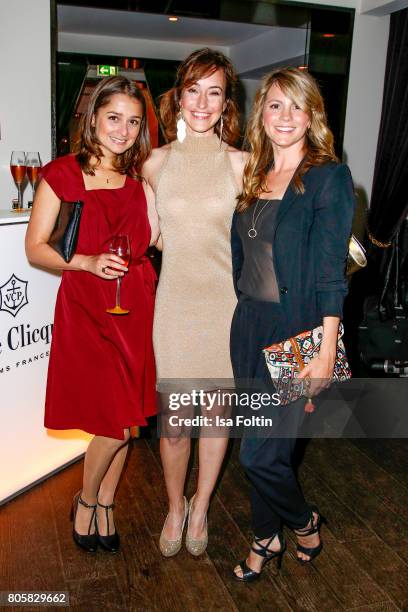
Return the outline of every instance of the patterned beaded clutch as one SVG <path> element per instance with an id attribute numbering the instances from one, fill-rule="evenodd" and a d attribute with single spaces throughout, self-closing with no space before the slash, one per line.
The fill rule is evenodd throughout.
<path id="1" fill-rule="evenodd" d="M 280 405 L 287 405 L 303 396 L 308 397 L 308 403 L 304 409 L 310 413 L 314 408 L 308 393 L 310 382 L 306 379 L 297 380 L 300 372 L 319 352 L 323 334 L 323 327 L 319 326 L 310 331 L 303 332 L 282 342 L 266 347 L 263 351 L 268 369 L 273 383 L 281 398 Z M 333 380 L 339 382 L 351 379 L 351 371 L 348 363 L 342 338 L 344 331 L 343 325 L 341 323 L 339 327 L 336 358 L 333 375 Z"/>

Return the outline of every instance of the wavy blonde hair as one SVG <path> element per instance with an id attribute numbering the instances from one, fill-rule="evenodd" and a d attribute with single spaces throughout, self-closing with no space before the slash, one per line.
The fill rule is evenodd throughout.
<path id="1" fill-rule="evenodd" d="M 272 144 L 264 129 L 263 120 L 263 111 L 267 95 L 271 86 L 276 83 L 285 95 L 291 99 L 308 115 L 311 123 L 310 127 L 307 131 L 305 141 L 305 158 L 293 177 L 293 185 L 296 192 L 304 194 L 304 185 L 302 181 L 302 177 L 310 167 L 322 165 L 330 161 L 338 162 L 334 149 L 334 140 L 332 132 L 328 126 L 323 99 L 316 81 L 309 73 L 293 67 L 284 67 L 277 69 L 265 76 L 261 86 L 256 94 L 253 108 L 248 123 L 246 133 L 246 141 L 249 146 L 250 156 L 244 170 L 243 183 L 243 190 L 238 199 L 237 211 L 242 212 L 252 205 L 262 192 L 267 190 L 266 178 L 268 171 L 274 163 L 274 156 Z"/>

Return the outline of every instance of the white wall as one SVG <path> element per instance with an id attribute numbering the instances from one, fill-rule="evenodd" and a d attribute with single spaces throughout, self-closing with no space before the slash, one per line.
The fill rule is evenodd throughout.
<path id="1" fill-rule="evenodd" d="M 370 12 L 374 12 L 378 15 L 385 15 L 395 11 L 403 9 L 408 7 L 408 0 L 293 0 L 293 2 L 297 4 L 302 3 L 320 5 L 329 7 L 346 8 L 355 8 L 359 13 Z"/>
<path id="2" fill-rule="evenodd" d="M 378 17 L 356 13 L 350 69 L 344 141 L 344 149 L 347 161 L 351 168 L 356 185 L 364 190 L 366 201 L 370 201 L 378 136 L 381 117 L 385 70 L 389 31 L 390 16 Z"/>
<path id="3" fill-rule="evenodd" d="M 137 57 L 156 59 L 182 60 L 199 47 L 204 45 L 156 40 L 95 35 L 81 34 L 67 32 L 58 34 L 58 50 L 62 52 L 87 53 Z M 228 47 L 210 45 L 215 49 L 228 54 Z"/>
<path id="4" fill-rule="evenodd" d="M 50 60 L 50 0 L 13 0 L 12 2 L 0 1 L 0 56 L 2 60 L 0 107 L 0 125 L 1 129 L 0 150 L 0 209 L 11 208 L 11 199 L 17 197 L 17 191 L 9 169 L 11 150 L 39 151 L 43 162 L 49 161 L 51 154 L 51 83 Z M 24 192 L 24 201 L 31 199 L 31 187 L 27 185 Z"/>
<path id="5" fill-rule="evenodd" d="M 358 5 L 358 11 L 361 13 L 368 13 L 379 16 L 389 14 L 395 11 L 401 10 L 408 7 L 408 0 L 359 0 Z"/>
<path id="6" fill-rule="evenodd" d="M 289 60 L 288 59 L 300 56 L 303 58 L 305 51 L 307 30 L 300 28 L 282 28 L 273 28 L 270 32 L 266 32 L 234 45 L 230 47 L 230 57 L 236 69 L 239 74 L 264 66 L 268 66 Z"/>

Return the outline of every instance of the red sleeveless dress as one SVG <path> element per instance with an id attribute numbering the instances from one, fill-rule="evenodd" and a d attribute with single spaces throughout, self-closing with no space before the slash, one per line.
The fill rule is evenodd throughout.
<path id="1" fill-rule="evenodd" d="M 48 375 L 45 410 L 45 427 L 53 429 L 80 429 L 92 434 L 123 439 L 123 430 L 133 426 L 146 424 L 146 417 L 156 414 L 155 368 L 152 344 L 152 329 L 156 274 L 145 252 L 150 242 L 150 227 L 147 214 L 147 206 L 142 184 L 127 176 L 124 187 L 116 189 L 98 189 L 86 191 L 81 170 L 75 156 L 69 155 L 51 162 L 42 169 L 42 176 L 60 199 L 68 201 L 80 200 L 84 202 L 76 253 L 92 255 L 107 251 L 109 239 L 114 235 L 128 234 L 131 245 L 131 260 L 128 273 L 123 277 L 121 292 L 121 305 L 131 311 L 128 315 L 117 316 L 106 313 L 106 309 L 115 305 L 116 281 L 102 279 L 86 271 L 64 271 L 57 298 Z"/>

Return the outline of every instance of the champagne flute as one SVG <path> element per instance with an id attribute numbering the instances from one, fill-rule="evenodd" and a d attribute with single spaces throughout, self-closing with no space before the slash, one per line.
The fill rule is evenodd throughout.
<path id="1" fill-rule="evenodd" d="M 18 190 L 18 203 L 19 209 L 23 208 L 22 191 L 21 187 L 25 177 L 26 173 L 26 166 L 25 155 L 24 151 L 13 151 L 11 157 L 10 165 L 10 169 Z"/>
<path id="2" fill-rule="evenodd" d="M 109 245 L 109 252 L 117 255 L 125 261 L 124 265 L 128 267 L 130 259 L 130 243 L 127 235 L 116 235 L 111 238 Z M 129 310 L 122 308 L 120 304 L 120 295 L 122 276 L 117 277 L 116 298 L 116 303 L 115 307 L 106 310 L 107 313 L 121 315 L 129 313 Z"/>
<path id="3" fill-rule="evenodd" d="M 34 201 L 36 186 L 39 179 L 39 174 L 41 166 L 42 166 L 40 157 L 39 152 L 28 152 L 26 155 L 26 161 L 27 173 L 29 180 L 31 184 L 33 195 L 33 199 Z"/>

